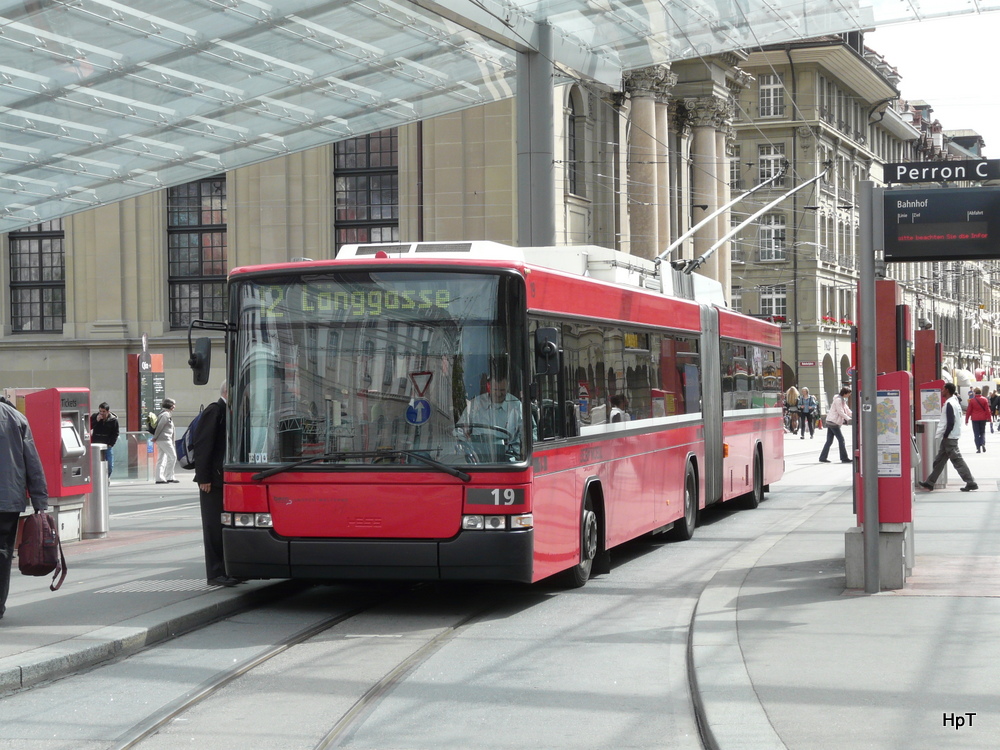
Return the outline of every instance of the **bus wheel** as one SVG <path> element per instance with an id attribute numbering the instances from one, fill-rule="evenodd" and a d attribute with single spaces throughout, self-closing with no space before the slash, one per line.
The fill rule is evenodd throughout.
<path id="1" fill-rule="evenodd" d="M 594 561 L 598 551 L 598 540 L 599 526 L 597 516 L 593 509 L 591 498 L 588 493 L 584 503 L 581 527 L 581 560 L 578 564 L 566 571 L 563 576 L 563 582 L 567 587 L 576 588 L 583 587 L 590 578 Z"/>
<path id="2" fill-rule="evenodd" d="M 672 538 L 681 541 L 687 541 L 693 537 L 697 521 L 698 499 L 698 487 L 693 467 L 689 464 L 687 468 L 684 487 L 684 514 L 682 518 L 675 522 L 674 526 L 670 533 Z"/>
<path id="3" fill-rule="evenodd" d="M 763 461 L 760 451 L 755 451 L 753 467 L 753 488 L 751 492 L 744 496 L 743 503 L 745 508 L 752 509 L 757 508 L 763 500 L 764 489 L 763 478 Z"/>

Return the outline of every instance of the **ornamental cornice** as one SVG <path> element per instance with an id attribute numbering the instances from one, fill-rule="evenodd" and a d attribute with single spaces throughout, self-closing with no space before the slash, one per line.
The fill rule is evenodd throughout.
<path id="1" fill-rule="evenodd" d="M 677 75 L 671 71 L 669 65 L 654 65 L 624 73 L 623 79 L 623 88 L 634 96 L 652 96 L 664 99 L 677 83 L 678 79 Z"/>
<path id="2" fill-rule="evenodd" d="M 734 103 L 714 96 L 687 98 L 683 99 L 683 105 L 687 111 L 688 119 L 693 127 L 704 127 L 709 126 L 721 129 L 732 121 L 735 110 Z"/>
<path id="3" fill-rule="evenodd" d="M 740 68 L 734 67 L 732 71 L 726 78 L 726 84 L 729 91 L 733 96 L 737 96 L 755 80 L 754 76 Z"/>
<path id="4" fill-rule="evenodd" d="M 690 137 L 691 133 L 691 126 L 688 113 L 682 101 L 677 99 L 671 99 L 668 105 L 669 121 L 674 124 L 674 130 L 682 139 Z"/>

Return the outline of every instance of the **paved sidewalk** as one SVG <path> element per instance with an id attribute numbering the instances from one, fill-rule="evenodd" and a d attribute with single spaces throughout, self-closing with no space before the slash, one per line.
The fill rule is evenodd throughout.
<path id="1" fill-rule="evenodd" d="M 18 574 L 15 560 L 6 614 L 0 622 L 0 695 L 52 679 L 108 659 L 133 653 L 147 646 L 267 600 L 288 594 L 296 585 L 285 582 L 251 582 L 232 588 L 206 586 L 198 492 L 189 476 L 179 475 L 180 484 L 162 486 L 146 481 L 113 481 L 110 490 L 111 523 L 109 537 L 64 545 L 69 574 L 59 591 L 49 591 L 50 577 L 29 577 Z"/>
<path id="2" fill-rule="evenodd" d="M 871 595 L 845 589 L 844 532 L 853 525 L 850 465 L 833 464 L 819 470 L 820 432 L 814 442 L 786 436 L 786 478 L 775 488 L 797 483 L 839 484 L 779 523 L 771 532 L 740 549 L 713 578 L 698 602 L 691 633 L 692 682 L 708 747 L 726 750 L 757 748 L 804 750 L 835 748 L 995 748 L 1000 719 L 1000 638 L 996 637 L 1000 613 L 1000 434 L 987 434 L 987 454 L 976 454 L 969 429 L 959 445 L 981 489 L 971 493 L 958 492 L 963 483 L 951 468 L 947 489 L 915 493 L 915 567 L 904 589 Z"/>

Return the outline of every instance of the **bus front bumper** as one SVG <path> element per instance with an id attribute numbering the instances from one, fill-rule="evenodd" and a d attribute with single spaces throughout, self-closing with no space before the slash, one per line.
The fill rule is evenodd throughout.
<path id="1" fill-rule="evenodd" d="M 246 528 L 223 528 L 224 553 L 227 575 L 249 579 L 280 578 L 324 580 L 484 580 L 532 581 L 533 530 L 507 531 L 463 531 L 455 538 L 448 540 L 284 539 L 267 529 Z"/>

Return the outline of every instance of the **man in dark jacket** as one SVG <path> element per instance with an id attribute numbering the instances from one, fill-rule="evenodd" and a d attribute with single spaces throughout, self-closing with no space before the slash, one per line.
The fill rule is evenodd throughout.
<path id="1" fill-rule="evenodd" d="M 205 408 L 198 423 L 193 442 L 195 459 L 195 481 L 199 487 L 206 564 L 207 584 L 215 586 L 234 586 L 242 581 L 227 575 L 224 562 L 221 515 L 223 511 L 223 470 L 226 436 L 227 386 L 224 382 L 218 400 Z"/>
<path id="2" fill-rule="evenodd" d="M 113 447 L 118 439 L 120 430 L 117 415 L 111 412 L 108 402 L 103 402 L 98 406 L 98 411 L 90 417 L 91 443 L 107 444 L 108 448 L 106 452 L 108 472 L 108 477 L 112 476 L 113 466 Z"/>
<path id="3" fill-rule="evenodd" d="M 28 504 L 26 498 L 30 495 L 32 505 L 36 511 L 46 510 L 48 506 L 47 485 L 43 467 L 27 419 L 4 399 L 0 398 L 0 620 L 3 616 L 8 595 L 11 569 L 19 517 Z"/>

